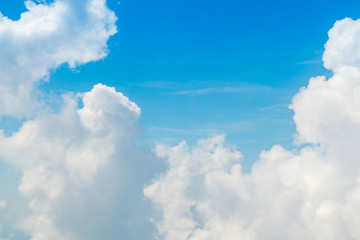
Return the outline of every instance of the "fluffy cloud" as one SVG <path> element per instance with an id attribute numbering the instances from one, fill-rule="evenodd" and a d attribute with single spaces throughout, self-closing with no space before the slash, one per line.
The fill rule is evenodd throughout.
<path id="1" fill-rule="evenodd" d="M 95 85 L 91 91 L 83 94 L 71 93 L 64 95 L 61 110 L 55 113 L 46 110 L 39 99 L 35 82 L 48 79 L 50 71 L 63 64 L 73 67 L 104 58 L 108 52 L 106 43 L 109 37 L 116 33 L 115 14 L 106 7 L 106 0 L 57 0 L 50 3 L 43 1 L 37 3 L 26 1 L 27 12 L 23 13 L 19 21 L 13 21 L 1 15 L 0 20 L 0 115 L 25 116 L 29 117 L 18 131 L 7 137 L 0 129 L 0 159 L 8 164 L 15 166 L 22 174 L 21 182 L 18 188 L 24 199 L 12 202 L 3 217 L 9 221 L 4 224 L 6 238 L 12 239 L 11 231 L 15 227 L 23 231 L 33 240 L 51 239 L 55 240 L 128 239 L 150 239 L 155 229 L 148 220 L 151 209 L 144 200 L 143 187 L 162 166 L 155 156 L 145 148 L 133 143 L 140 136 L 142 131 L 139 120 L 141 111 L 139 107 L 113 88 L 101 84 Z M 14 221 L 16 226 L 8 226 Z"/>
<path id="2" fill-rule="evenodd" d="M 0 14 L 0 98 L 0 115 L 11 115 L 19 117 L 32 116 L 40 103 L 36 101 L 38 96 L 34 93 L 34 82 L 42 80 L 46 80 L 50 71 L 65 63 L 72 67 L 104 58 L 108 52 L 106 43 L 109 37 L 116 33 L 115 14 L 107 8 L 105 0 L 58 0 L 51 3 L 37 4 L 31 1 L 25 1 L 27 11 L 22 14 L 19 20 L 13 21 Z"/>
<path id="3" fill-rule="evenodd" d="M 49 71 L 65 63 L 72 67 L 105 57 L 107 53 L 106 40 L 116 32 L 114 13 L 107 8 L 104 0 L 73 1 L 59 0 L 52 3 L 36 4 L 30 1 L 26 2 L 28 9 L 17 22 L 2 16 L 0 22 L 0 115 L 33 116 L 12 137 L 0 132 L 0 159 L 16 167 L 23 173 L 19 189 L 28 204 L 17 217 L 18 227 L 33 240 L 155 239 L 155 228 L 149 220 L 151 216 L 159 233 L 158 239 L 172 240 L 293 239 L 360 239 L 360 172 L 360 151 L 357 145 L 360 137 L 360 75 L 358 34 L 360 36 L 360 22 L 349 19 L 338 21 L 330 31 L 324 55 L 324 66 L 335 73 L 328 80 L 323 76 L 310 79 L 308 86 L 301 89 L 291 102 L 297 129 L 296 142 L 308 144 L 299 150 L 287 150 L 278 145 L 260 154 L 250 173 L 243 173 L 241 165 L 242 156 L 235 146 L 226 144 L 224 135 L 198 141 L 192 148 L 183 142 L 176 146 L 158 145 L 155 150 L 156 156 L 136 142 L 142 131 L 139 119 L 141 111 L 138 106 L 113 88 L 101 84 L 95 85 L 91 91 L 81 94 L 71 93 L 64 95 L 61 110 L 56 113 L 46 113 L 35 110 L 40 103 L 37 99 L 34 83 L 48 77 Z M 150 182 L 163 169 L 158 157 L 168 159 L 168 169 Z M 149 202 L 144 200 L 144 194 L 154 205 L 158 211 L 153 213 Z M 8 203 L 1 201 L 0 208 Z"/>
<path id="4" fill-rule="evenodd" d="M 148 151 L 131 143 L 138 137 L 140 128 L 139 124 L 140 108 L 134 103 L 113 88 L 98 84 L 89 92 L 82 95 L 83 108 L 77 109 L 79 96 L 70 95 L 64 96 L 64 105 L 61 111 L 55 114 L 46 114 L 31 121 L 26 122 L 19 131 L 10 137 L 0 135 L 0 157 L 22 170 L 23 175 L 19 189 L 29 200 L 29 206 L 30 214 L 21 217 L 19 226 L 34 240 L 43 239 L 66 240 L 79 239 L 149 239 L 152 229 L 148 219 L 146 204 L 143 200 L 142 190 L 145 182 L 149 181 L 154 173 L 154 167 L 155 157 Z M 136 231 L 138 225 L 141 231 Z"/>
<path id="5" fill-rule="evenodd" d="M 352 66 L 358 68 L 359 66 L 360 55 L 359 54 L 360 48 L 360 44 L 358 40 L 360 36 L 360 24 L 359 20 L 355 20 L 348 18 L 344 19 L 336 22 L 333 28 L 329 32 L 329 39 L 325 46 L 325 51 L 323 55 L 324 66 L 331 70 L 336 70 L 336 68 L 344 66 Z"/>
<path id="6" fill-rule="evenodd" d="M 294 118 L 297 128 L 297 143 L 311 143 L 300 150 L 287 151 L 280 146 L 274 146 L 271 150 L 262 152 L 259 160 L 247 175 L 241 171 L 241 155 L 234 147 L 226 145 L 222 136 L 199 141 L 195 146 L 189 147 L 184 143 L 174 147 L 159 145 L 156 150 L 158 156 L 168 159 L 169 165 L 167 172 L 159 176 L 143 191 L 163 215 L 156 222 L 161 238 L 166 240 L 187 239 L 195 240 L 206 239 L 219 239 L 223 240 L 238 239 L 254 240 L 261 239 L 359 239 L 360 209 L 359 201 L 360 197 L 360 150 L 357 144 L 360 140 L 360 64 L 359 60 L 360 44 L 360 20 L 345 19 L 337 22 L 329 32 L 329 37 L 323 57 L 325 67 L 333 71 L 333 76 L 327 80 L 324 76 L 311 78 L 308 86 L 301 89 L 293 99 L 291 107 L 294 111 Z"/>

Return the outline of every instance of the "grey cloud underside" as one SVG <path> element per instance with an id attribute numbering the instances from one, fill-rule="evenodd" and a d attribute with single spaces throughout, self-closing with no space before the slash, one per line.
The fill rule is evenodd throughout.
<path id="1" fill-rule="evenodd" d="M 243 174 L 241 164 L 242 156 L 235 146 L 226 144 L 224 135 L 202 140 L 192 147 L 183 142 L 173 147 L 160 143 L 153 152 L 133 143 L 141 134 L 140 107 L 113 88 L 97 83 L 90 92 L 64 95 L 58 114 L 41 110 L 34 83 L 48 77 L 49 71 L 67 63 L 71 67 L 104 58 L 108 51 L 105 41 L 116 32 L 114 13 L 107 8 L 105 0 L 72 1 L 60 0 L 49 4 L 27 2 L 28 11 L 16 22 L 2 16 L 0 22 L 0 115 L 31 116 L 13 136 L 0 135 L 0 158 L 21 170 L 23 175 L 18 190 L 28 202 L 18 219 L 17 228 L 25 232 L 31 240 L 159 239 L 170 240 L 204 240 L 321 239 L 360 239 L 360 174 L 360 151 L 358 147 L 360 132 L 360 67 L 358 59 L 360 48 L 360 22 L 349 19 L 338 21 L 330 31 L 323 58 L 325 67 L 333 71 L 332 78 L 314 77 L 292 100 L 298 143 L 311 143 L 299 151 L 283 149 L 280 145 L 262 153 L 249 174 Z M 0 199 L 0 211 L 12 203 L 8 200 Z M 164 169 L 161 158 L 166 160 L 169 169 Z M 79 100 L 83 106 L 79 109 Z"/>

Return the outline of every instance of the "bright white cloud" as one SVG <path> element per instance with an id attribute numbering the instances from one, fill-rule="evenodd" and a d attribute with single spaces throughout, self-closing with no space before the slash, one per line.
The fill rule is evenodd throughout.
<path id="1" fill-rule="evenodd" d="M 297 142 L 313 144 L 298 150 L 288 151 L 279 146 L 263 152 L 250 173 L 243 173 L 241 166 L 242 155 L 234 146 L 226 145 L 224 136 L 218 136 L 200 141 L 191 148 L 184 141 L 177 146 L 158 145 L 155 151 L 159 158 L 167 158 L 169 165 L 167 171 L 150 181 L 163 167 L 152 153 L 133 143 L 141 132 L 139 107 L 113 88 L 98 83 L 89 93 L 65 95 L 61 110 L 57 113 L 41 113 L 34 111 L 38 104 L 34 83 L 48 77 L 49 71 L 65 63 L 72 67 L 105 57 L 107 53 L 106 40 L 116 32 L 114 13 L 107 8 L 104 0 L 73 1 L 67 0 L 58 0 L 51 4 L 26 2 L 28 10 L 18 21 L 12 21 L 2 16 L 0 22 L 0 107 L 0 115 L 7 114 L 17 116 L 36 114 L 11 136 L 0 133 L 0 158 L 24 172 L 19 190 L 29 202 L 18 219 L 20 228 L 34 240 L 155 239 L 154 230 L 149 219 L 152 211 L 143 194 L 150 199 L 161 215 L 154 213 L 153 218 L 160 235 L 160 239 L 170 240 L 297 239 L 360 239 L 360 186 L 359 161 L 360 151 L 357 145 L 360 134 L 360 70 L 359 59 L 360 45 L 357 40 L 360 33 L 360 22 L 349 19 L 338 21 L 329 33 L 329 38 L 323 58 L 325 67 L 335 72 L 331 78 L 315 77 L 293 99 L 291 107 L 295 113 L 294 118 L 297 128 Z M 6 202 L 0 201 L 0 208 L 6 206 Z M 79 109 L 79 100 L 83 106 Z"/>
<path id="2" fill-rule="evenodd" d="M 31 236 L 31 240 L 44 239 L 74 240 L 87 239 L 118 239 L 124 237 L 128 239 L 145 239 L 144 235 L 151 236 L 152 229 L 150 224 L 143 200 L 142 191 L 144 183 L 150 180 L 154 173 L 152 169 L 154 158 L 151 153 L 133 144 L 132 141 L 137 138 L 140 129 L 139 124 L 140 108 L 113 88 L 98 84 L 92 90 L 82 95 L 83 108 L 77 109 L 79 97 L 71 95 L 64 96 L 64 107 L 59 113 L 43 115 L 36 119 L 25 123 L 19 131 L 10 137 L 0 136 L 0 157 L 21 169 L 24 173 L 19 189 L 29 200 L 30 215 L 22 216 L 21 229 Z M 137 225 L 141 225 L 142 231 L 136 232 Z"/>
<path id="3" fill-rule="evenodd" d="M 345 19 L 337 22 L 329 32 L 329 37 L 323 59 L 325 67 L 333 71 L 334 75 L 328 79 L 322 76 L 310 79 L 308 86 L 301 89 L 293 99 L 291 107 L 295 113 L 294 118 L 297 128 L 297 142 L 314 144 L 298 150 L 288 151 L 279 146 L 274 146 L 271 150 L 262 152 L 259 160 L 246 175 L 241 170 L 241 154 L 234 148 L 225 144 L 222 136 L 199 141 L 195 146 L 189 147 L 184 143 L 174 147 L 159 145 L 156 150 L 159 157 L 167 158 L 169 163 L 167 172 L 156 178 L 152 184 L 145 188 L 144 193 L 152 201 L 163 215 L 156 222 L 162 239 L 169 240 L 185 239 L 196 240 L 208 239 L 225 240 L 242 239 L 247 240 L 270 239 L 359 239 L 360 207 L 359 201 L 360 191 L 360 150 L 358 146 L 360 139 L 360 63 L 359 59 L 360 45 L 360 20 Z"/>
<path id="4" fill-rule="evenodd" d="M 337 170 L 336 165 L 332 163 L 328 163 L 323 149 L 315 147 L 307 147 L 298 152 L 290 152 L 278 146 L 274 146 L 270 151 L 265 151 L 261 154 L 260 159 L 253 167 L 251 173 L 247 174 L 242 173 L 241 164 L 241 154 L 233 147 L 224 145 L 224 137 L 218 137 L 202 140 L 191 149 L 184 143 L 172 148 L 163 146 L 159 146 L 157 150 L 159 156 L 168 157 L 170 166 L 168 172 L 161 176 L 151 185 L 145 189 L 145 195 L 150 198 L 163 213 L 163 217 L 157 224 L 160 233 L 165 240 L 175 239 L 222 239 L 337 239 L 354 237 L 348 233 L 349 226 L 344 218 L 346 214 L 344 209 L 347 199 L 346 195 L 357 187 L 356 182 L 351 182 L 352 178 Z M 358 229 L 354 226 L 353 230 Z"/>
<path id="5" fill-rule="evenodd" d="M 65 63 L 72 67 L 104 58 L 108 51 L 106 43 L 109 37 L 116 33 L 115 14 L 106 7 L 106 0 L 57 0 L 50 3 L 41 0 L 38 4 L 30 1 L 26 1 L 28 11 L 22 14 L 20 20 L 14 22 L 1 15 L 0 28 L 0 115 L 31 116 L 31 120 L 27 120 L 18 131 L 11 136 L 7 136 L 0 130 L 0 159 L 20 169 L 23 174 L 18 190 L 24 195 L 24 201 L 28 200 L 28 206 L 16 203 L 16 225 L 34 240 L 50 239 L 54 240 L 129 239 L 150 239 L 155 229 L 148 220 L 151 208 L 144 203 L 143 190 L 144 182 L 149 182 L 156 170 L 161 169 L 161 164 L 150 151 L 133 143 L 142 131 L 139 121 L 141 111 L 139 107 L 113 88 L 101 84 L 95 85 L 91 91 L 83 94 L 64 94 L 61 109 L 58 113 L 35 110 L 42 104 L 38 97 L 38 90 L 34 87 L 34 83 L 48 77 L 50 71 Z M 79 100 L 83 106 L 78 110 Z M 13 209 L 8 208 L 9 215 Z"/>
<path id="6" fill-rule="evenodd" d="M 0 115 L 11 115 L 20 117 L 33 115 L 40 103 L 36 101 L 38 96 L 34 92 L 33 83 L 47 78 L 50 71 L 65 63 L 72 67 L 104 58 L 108 51 L 106 43 L 109 37 L 116 33 L 115 14 L 107 8 L 105 0 L 57 0 L 50 4 L 44 3 L 40 4 L 30 1 L 25 2 L 27 11 L 21 14 L 21 18 L 17 21 L 13 21 L 0 14 L 0 98 Z"/>
<path id="7" fill-rule="evenodd" d="M 333 27 L 329 32 L 329 39 L 325 46 L 325 51 L 323 55 L 324 66 L 329 69 L 335 71 L 338 67 L 347 66 L 359 67 L 360 53 L 360 44 L 358 40 L 360 36 L 360 24 L 359 20 L 354 20 L 349 18 L 345 18 L 345 19 L 337 21 Z"/>

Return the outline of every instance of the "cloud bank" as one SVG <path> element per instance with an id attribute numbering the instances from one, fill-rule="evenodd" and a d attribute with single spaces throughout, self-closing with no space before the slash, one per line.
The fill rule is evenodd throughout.
<path id="1" fill-rule="evenodd" d="M 358 56 L 360 51 L 360 22 L 349 19 L 338 21 L 330 31 L 323 58 L 324 66 L 334 73 L 328 80 L 323 76 L 311 78 L 308 86 L 301 89 L 291 103 L 297 128 L 296 142 L 305 145 L 298 150 L 288 150 L 276 145 L 261 154 L 250 173 L 243 173 L 241 165 L 242 155 L 235 146 L 227 144 L 223 135 L 201 140 L 195 146 L 188 146 L 185 141 L 176 146 L 158 145 L 155 150 L 156 155 L 135 143 L 141 134 L 140 107 L 113 88 L 100 84 L 95 85 L 89 92 L 65 94 L 59 112 L 51 113 L 42 110 L 35 83 L 47 79 L 51 71 L 63 64 L 73 67 L 104 58 L 108 51 L 106 42 L 116 31 L 114 13 L 107 8 L 104 0 L 73 1 L 58 0 L 52 3 L 41 3 L 26 2 L 28 11 L 22 14 L 20 20 L 14 22 L 1 15 L 0 27 L 0 115 L 29 117 L 18 131 L 9 137 L 0 131 L 0 160 L 17 167 L 23 174 L 18 188 L 27 203 L 17 218 L 16 227 L 24 232 L 32 240 L 162 239 L 167 240 L 227 240 L 240 239 L 249 240 L 272 239 L 360 239 L 360 173 L 360 151 L 357 145 L 360 137 L 360 67 Z M 12 201 L 4 199 L 0 201 L 1 212 L 12 207 Z M 160 157 L 167 161 L 168 169 L 163 171 Z M 11 235 L 2 236 L 0 231 L 0 239 L 11 239 Z"/>
<path id="2" fill-rule="evenodd" d="M 248 240 L 271 239 L 360 239 L 360 231 L 358 227 L 360 223 L 360 157 L 358 143 L 360 139 L 360 65 L 359 57 L 360 47 L 360 21 L 347 18 L 337 22 L 329 32 L 329 39 L 325 46 L 325 51 L 323 56 L 324 66 L 333 72 L 333 76 L 327 80 L 324 75 L 310 79 L 308 86 L 301 89 L 294 97 L 290 106 L 294 111 L 294 119 L 297 129 L 296 142 L 311 144 L 298 150 L 287 151 L 280 146 L 274 146 L 271 150 L 261 152 L 259 161 L 254 164 L 250 173 L 244 174 L 241 168 L 241 154 L 232 146 L 227 146 L 222 136 L 201 140 L 191 148 L 184 142 L 174 147 L 159 145 L 156 150 L 157 156 L 168 159 L 169 169 L 144 190 L 145 195 L 152 201 L 163 215 L 156 222 L 161 238 L 167 240 L 178 240 L 187 239 L 191 240 L 212 239 L 221 240 L 244 239 Z"/>

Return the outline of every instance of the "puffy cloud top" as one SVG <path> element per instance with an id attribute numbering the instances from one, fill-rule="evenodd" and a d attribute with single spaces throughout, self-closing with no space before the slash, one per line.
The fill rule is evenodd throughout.
<path id="1" fill-rule="evenodd" d="M 127 137 L 129 132 L 136 131 L 139 127 L 138 119 L 141 112 L 140 108 L 121 93 L 115 91 L 115 88 L 108 87 L 102 84 L 94 85 L 93 91 L 84 94 L 83 101 L 84 107 L 79 112 L 80 117 L 84 125 L 86 126 L 94 132 L 103 132 L 110 131 L 116 134 L 121 134 Z"/>
<path id="2" fill-rule="evenodd" d="M 0 15 L 0 107 L 0 115 L 28 116 L 33 114 L 37 104 L 36 98 L 33 94 L 33 82 L 46 79 L 50 70 L 55 69 L 66 62 L 71 67 L 102 59 L 107 55 L 108 51 L 106 43 L 110 36 L 116 33 L 115 14 L 107 8 L 105 0 L 58 0 L 51 3 L 37 4 L 31 1 L 25 1 L 27 10 L 18 21 L 13 21 L 4 16 Z"/>
<path id="3" fill-rule="evenodd" d="M 348 66 L 359 67 L 360 61 L 360 44 L 359 40 L 360 36 L 360 20 L 354 20 L 349 18 L 345 18 L 345 19 L 337 21 L 333 27 L 329 32 L 329 39 L 325 46 L 325 51 L 323 56 L 324 66 L 329 69 L 334 71 L 342 66 Z"/>
<path id="4" fill-rule="evenodd" d="M 18 216 L 19 226 L 24 231 L 34 240 L 43 239 L 66 240 L 84 240 L 105 238 L 110 239 L 118 239 L 124 237 L 128 239 L 145 239 L 144 235 L 151 236 L 151 227 L 143 199 L 142 190 L 144 184 L 154 173 L 152 169 L 155 157 L 148 150 L 138 147 L 132 142 L 137 136 L 141 128 L 139 124 L 140 108 L 113 88 L 98 83 L 90 92 L 82 94 L 83 107 L 78 109 L 78 96 L 71 95 L 64 95 L 64 105 L 60 113 L 44 114 L 31 121 L 27 121 L 19 131 L 8 137 L 0 134 L 0 158 L 18 167 L 24 173 L 18 190 L 29 199 L 29 214 Z M 140 223 L 143 231 L 137 232 L 132 228 Z"/>

